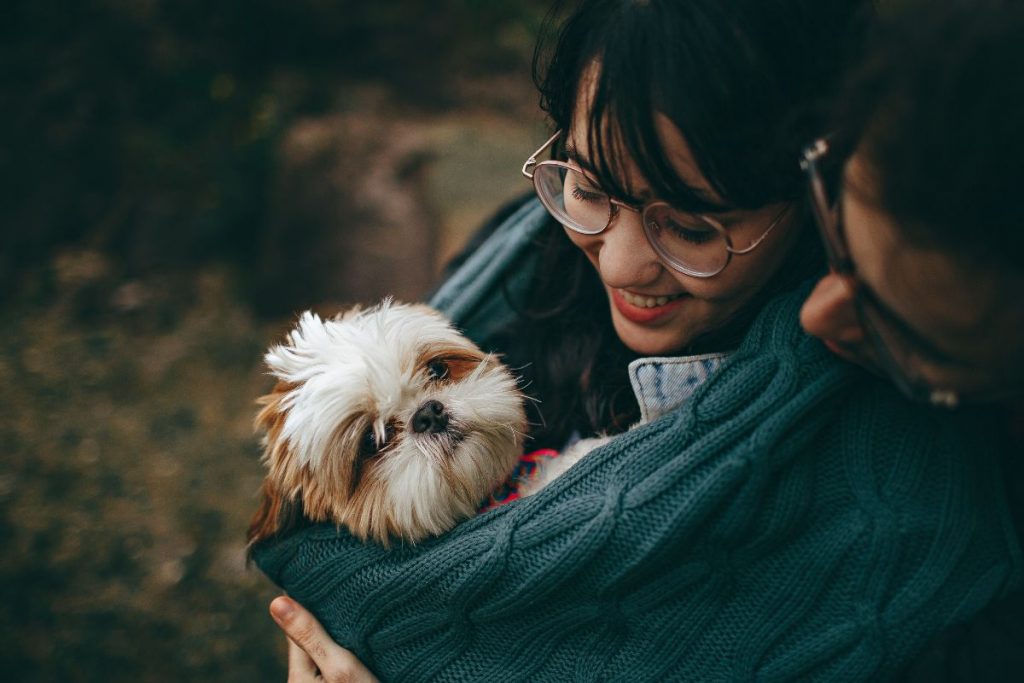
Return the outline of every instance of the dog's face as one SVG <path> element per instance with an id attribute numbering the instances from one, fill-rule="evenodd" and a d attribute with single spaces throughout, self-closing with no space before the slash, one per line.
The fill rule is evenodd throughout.
<path id="1" fill-rule="evenodd" d="M 387 544 L 390 537 L 412 542 L 444 531 L 474 514 L 480 503 L 511 471 L 520 453 L 525 424 L 522 396 L 513 377 L 495 357 L 484 353 L 454 329 L 443 316 L 428 307 L 386 303 L 367 310 L 354 310 L 330 321 L 306 312 L 283 345 L 271 348 L 264 359 L 279 382 L 273 391 L 259 400 L 264 406 L 256 418 L 257 427 L 265 432 L 264 461 L 270 471 L 264 485 L 264 501 L 249 530 L 251 543 L 284 531 L 300 505 L 302 517 L 345 525 L 355 536 Z"/>

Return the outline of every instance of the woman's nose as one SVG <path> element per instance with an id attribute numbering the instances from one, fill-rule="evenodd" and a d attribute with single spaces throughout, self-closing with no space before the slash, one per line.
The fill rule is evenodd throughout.
<path id="1" fill-rule="evenodd" d="M 848 345 L 859 344 L 864 341 L 864 334 L 854 304 L 854 296 L 850 284 L 841 276 L 831 272 L 819 281 L 803 306 L 800 315 L 800 322 L 808 333 L 823 340 Z"/>
<path id="2" fill-rule="evenodd" d="M 627 288 L 648 283 L 658 278 L 662 268 L 661 261 L 647 239 L 642 226 L 640 213 L 625 209 L 619 209 L 607 229 L 598 236 L 601 240 L 597 260 L 602 280 L 608 285 L 617 288 Z"/>

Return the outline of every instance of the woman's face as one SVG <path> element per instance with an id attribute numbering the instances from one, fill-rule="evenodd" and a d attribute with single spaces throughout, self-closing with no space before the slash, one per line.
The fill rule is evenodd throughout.
<path id="1" fill-rule="evenodd" d="M 698 339 L 722 330 L 748 305 L 778 270 L 798 236 L 799 210 L 790 210 L 757 248 L 747 254 L 734 255 L 723 272 L 709 278 L 692 277 L 672 269 L 662 261 L 647 240 L 639 213 L 621 209 L 606 230 L 596 235 L 585 235 L 567 230 L 568 236 L 585 254 L 598 273 L 607 295 L 614 327 L 620 340 L 630 349 L 641 355 L 666 355 L 680 353 Z M 721 199 L 700 172 L 686 141 L 679 129 L 665 116 L 657 114 L 656 126 L 667 156 L 681 180 L 704 193 L 711 202 L 721 203 Z M 742 250 L 759 238 L 785 205 L 773 204 L 751 211 L 739 210 L 709 214 L 724 226 L 737 250 Z M 588 125 L 585 107 L 577 107 L 577 117 L 568 134 L 567 144 L 572 154 L 585 164 L 590 160 L 587 147 Z M 646 202 L 654 199 L 647 182 L 631 160 L 625 159 L 621 165 L 625 174 L 622 182 L 634 196 Z"/>

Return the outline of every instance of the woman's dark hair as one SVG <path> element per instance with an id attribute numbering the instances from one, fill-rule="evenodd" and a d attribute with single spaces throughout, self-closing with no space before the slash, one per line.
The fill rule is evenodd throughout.
<path id="1" fill-rule="evenodd" d="M 588 148 L 603 188 L 622 198 L 632 198 L 621 180 L 621 164 L 625 153 L 635 160 L 655 195 L 679 207 L 696 211 L 730 208 L 755 209 L 770 203 L 802 197 L 806 189 L 797 160 L 802 147 L 818 134 L 833 93 L 861 42 L 868 3 L 857 0 L 585 0 L 562 26 L 548 60 L 547 38 L 538 43 L 534 69 L 542 104 L 557 128 L 568 130 L 573 120 L 583 75 L 596 62 L 598 68 L 589 120 Z M 654 111 L 666 115 L 683 134 L 703 175 L 727 205 L 718 207 L 679 179 L 662 149 L 654 124 Z"/>
<path id="2" fill-rule="evenodd" d="M 589 115 L 588 153 L 599 183 L 612 195 L 636 202 L 623 179 L 622 163 L 627 158 L 636 163 L 655 196 L 692 211 L 759 208 L 771 203 L 803 199 L 805 190 L 798 162 L 800 148 L 821 131 L 827 101 L 860 40 L 867 2 L 841 0 L 583 0 L 560 26 L 552 50 L 546 38 L 538 44 L 534 68 L 543 106 L 555 127 L 567 132 L 574 117 L 584 76 L 596 73 Z M 528 391 L 540 400 L 534 439 L 537 446 L 560 447 L 572 432 L 622 431 L 639 417 L 628 380 L 627 365 L 634 356 L 616 337 L 602 284 L 583 255 L 556 226 L 541 238 L 542 259 L 526 302 L 518 302 L 522 318 L 501 343 L 510 361 L 524 368 Z M 818 240 L 808 234 L 763 293 L 730 327 L 679 352 L 731 348 L 740 338 L 765 298 L 812 275 L 822 264 Z M 656 112 L 666 115 L 684 135 L 699 169 L 724 203 L 716 203 L 678 178 L 663 150 L 654 126 Z M 560 5 L 550 16 L 562 16 Z"/>
<path id="3" fill-rule="evenodd" d="M 1009 271 L 1024 275 L 1024 202 L 1020 201 L 1024 179 L 1024 4 L 1010 0 L 947 0 L 941 3 L 910 3 L 880 22 L 870 37 L 863 65 L 853 71 L 837 102 L 834 126 L 842 151 L 856 150 L 868 171 L 870 187 L 855 188 L 890 216 L 907 241 L 922 246 L 942 249 L 965 260 L 1001 265 Z"/>

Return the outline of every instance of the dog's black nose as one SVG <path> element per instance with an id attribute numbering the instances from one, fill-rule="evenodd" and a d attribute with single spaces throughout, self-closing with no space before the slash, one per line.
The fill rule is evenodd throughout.
<path id="1" fill-rule="evenodd" d="M 443 404 L 435 400 L 431 400 L 422 405 L 413 416 L 412 425 L 414 432 L 419 433 L 429 432 L 430 433 L 437 433 L 445 430 L 448 425 L 449 419 Z"/>

